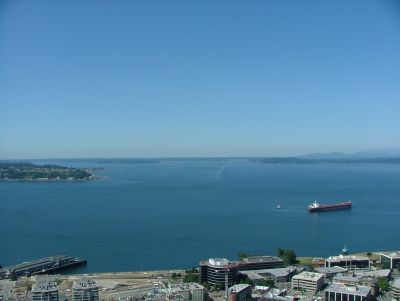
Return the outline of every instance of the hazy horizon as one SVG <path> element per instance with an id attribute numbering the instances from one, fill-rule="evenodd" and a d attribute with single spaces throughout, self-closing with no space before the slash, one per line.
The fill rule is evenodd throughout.
<path id="1" fill-rule="evenodd" d="M 103 1 L 59 2 L 45 1 L 2 1 L 0 5 L 0 34 L 2 41 L 0 52 L 0 159 L 20 159 L 106 157 L 112 158 L 197 157 L 279 157 L 316 153 L 339 152 L 351 153 L 371 149 L 397 148 L 400 144 L 400 5 L 395 1 L 356 0 L 351 2 L 291 1 L 205 1 L 200 3 L 176 1 L 160 2 L 120 1 L 116 4 Z"/>

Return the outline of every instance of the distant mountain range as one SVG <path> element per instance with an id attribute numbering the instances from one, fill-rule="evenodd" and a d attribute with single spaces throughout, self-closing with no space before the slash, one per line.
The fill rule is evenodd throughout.
<path id="1" fill-rule="evenodd" d="M 297 157 L 297 158 L 317 160 L 326 159 L 360 159 L 393 158 L 400 158 L 400 148 L 394 148 L 390 149 L 373 151 L 369 151 L 350 153 L 335 152 L 327 153 L 316 153 L 308 154 L 301 156 Z"/>
<path id="2" fill-rule="evenodd" d="M 276 163 L 309 164 L 322 163 L 400 163 L 400 148 L 394 148 L 396 149 L 365 152 L 358 152 L 349 154 L 340 152 L 322 153 L 316 153 L 310 154 L 294 157 L 281 157 L 259 158 L 253 158 L 249 160 L 253 161 L 272 164 Z"/>

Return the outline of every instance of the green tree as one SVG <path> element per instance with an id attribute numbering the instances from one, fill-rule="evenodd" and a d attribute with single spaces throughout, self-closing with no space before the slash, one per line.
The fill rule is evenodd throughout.
<path id="1" fill-rule="evenodd" d="M 378 284 L 380 292 L 381 293 L 382 293 L 389 290 L 389 283 L 386 277 L 379 277 L 378 280 Z"/>
<path id="2" fill-rule="evenodd" d="M 285 265 L 289 265 L 297 263 L 295 251 L 290 249 L 283 249 L 279 248 L 278 251 L 278 256 L 282 258 L 284 262 Z"/>
<path id="3" fill-rule="evenodd" d="M 265 286 L 272 288 L 275 287 L 275 281 L 272 279 L 271 279 L 265 278 L 267 279 L 263 279 L 260 283 L 260 285 Z"/>
<path id="4" fill-rule="evenodd" d="M 17 280 L 17 276 L 15 272 L 16 271 L 12 271 L 9 276 L 9 279 L 12 281 L 16 281 Z"/>
<path id="5" fill-rule="evenodd" d="M 243 252 L 239 252 L 238 255 L 239 258 L 242 259 L 250 257 L 247 255 L 249 254 L 247 254 Z"/>
<path id="6" fill-rule="evenodd" d="M 183 281 L 187 283 L 190 282 L 199 282 L 199 274 L 191 273 L 187 273 L 184 277 Z"/>

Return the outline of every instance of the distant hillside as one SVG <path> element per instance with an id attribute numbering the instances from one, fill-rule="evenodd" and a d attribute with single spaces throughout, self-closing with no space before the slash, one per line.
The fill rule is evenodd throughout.
<path id="1" fill-rule="evenodd" d="M 284 157 L 280 158 L 253 158 L 248 160 L 255 162 L 274 164 L 307 164 L 330 163 L 385 163 L 400 164 L 400 157 L 386 158 L 350 158 L 346 157 L 340 158 L 322 159 L 306 159 L 303 157 L 300 158 L 296 157 Z"/>
<path id="2" fill-rule="evenodd" d="M 400 148 L 392 148 L 390 149 L 373 151 L 369 151 L 350 153 L 337 152 L 323 153 L 315 153 L 303 155 L 298 157 L 298 158 L 315 160 L 336 159 L 352 160 L 365 159 L 400 158 Z"/>

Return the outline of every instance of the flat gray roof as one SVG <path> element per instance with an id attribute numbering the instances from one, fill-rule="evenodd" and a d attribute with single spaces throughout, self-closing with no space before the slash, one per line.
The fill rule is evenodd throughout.
<path id="1" fill-rule="evenodd" d="M 337 280 L 338 281 L 347 281 L 358 282 L 361 278 L 361 276 L 354 275 L 348 275 L 338 274 L 333 277 L 333 281 Z"/>
<path id="2" fill-rule="evenodd" d="M 318 267 L 314 268 L 315 271 L 321 273 L 327 274 L 332 273 L 341 273 L 347 271 L 345 268 L 335 266 L 333 267 Z"/>
<path id="3" fill-rule="evenodd" d="M 355 274 L 362 277 L 388 277 L 391 272 L 391 270 L 389 269 L 381 269 L 379 270 L 364 271 L 360 271 L 358 270 L 354 271 Z"/>
<path id="4" fill-rule="evenodd" d="M 261 263 L 270 262 L 283 261 L 282 259 L 276 256 L 251 256 L 249 257 L 245 258 L 241 261 L 243 262 L 250 263 Z"/>
<path id="5" fill-rule="evenodd" d="M 350 286 L 339 283 L 332 283 L 324 290 L 327 291 L 336 293 L 349 294 L 358 295 L 360 296 L 367 297 L 371 290 L 371 288 L 370 287 L 357 285 L 358 286 Z"/>
<path id="6" fill-rule="evenodd" d="M 239 273 L 247 275 L 249 278 L 254 279 L 261 279 L 265 278 L 261 275 L 272 275 L 276 277 L 279 277 L 286 276 L 293 272 L 297 270 L 297 268 L 295 267 L 289 266 L 291 267 L 282 268 L 266 269 L 254 270 L 242 271 Z"/>

